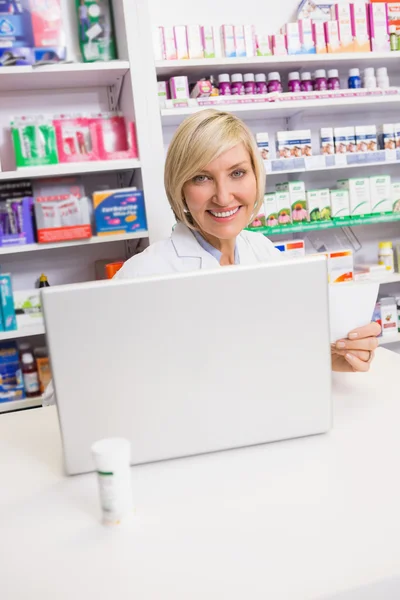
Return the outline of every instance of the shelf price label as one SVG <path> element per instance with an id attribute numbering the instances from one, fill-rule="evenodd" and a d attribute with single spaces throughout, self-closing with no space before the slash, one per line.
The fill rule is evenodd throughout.
<path id="1" fill-rule="evenodd" d="M 395 149 L 394 150 L 386 149 L 385 152 L 385 158 L 386 162 L 396 162 L 397 160 L 397 153 Z"/>

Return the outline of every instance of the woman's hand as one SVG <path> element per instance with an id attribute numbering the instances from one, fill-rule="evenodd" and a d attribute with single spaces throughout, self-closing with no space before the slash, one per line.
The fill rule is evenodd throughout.
<path id="1" fill-rule="evenodd" d="M 339 372 L 367 372 L 374 357 L 374 352 L 378 346 L 378 342 L 377 338 L 381 330 L 380 325 L 374 322 L 362 327 L 354 330 L 350 332 L 347 339 L 339 340 L 331 346 L 332 364 L 332 370 Z"/>

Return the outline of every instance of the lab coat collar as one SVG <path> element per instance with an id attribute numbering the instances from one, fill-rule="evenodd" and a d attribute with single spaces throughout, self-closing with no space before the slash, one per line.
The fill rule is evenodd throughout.
<path id="1" fill-rule="evenodd" d="M 198 263 L 198 268 L 204 269 L 209 268 L 215 268 L 220 266 L 218 261 L 208 252 L 202 248 L 188 227 L 182 223 L 178 223 L 175 227 L 172 233 L 171 240 L 178 257 L 185 259 L 197 259 Z M 245 236 L 240 234 L 237 239 L 239 259 L 241 265 L 246 265 L 255 264 L 256 260 L 250 244 Z"/>

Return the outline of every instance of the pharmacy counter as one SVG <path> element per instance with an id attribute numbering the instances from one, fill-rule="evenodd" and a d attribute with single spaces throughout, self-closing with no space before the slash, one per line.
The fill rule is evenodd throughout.
<path id="1" fill-rule="evenodd" d="M 335 426 L 331 434 L 139 467 L 132 469 L 136 511 L 130 522 L 116 529 L 101 526 L 95 475 L 63 477 L 61 447 L 55 407 L 0 415 L 0 598 L 7 600 L 75 600 L 135 599 L 140 600 L 246 600 L 328 600 L 397 600 L 400 596 L 400 395 L 399 390 L 400 356 L 380 348 L 371 373 L 364 375 L 334 375 Z M 312 370 L 308 374 L 312 386 Z"/>

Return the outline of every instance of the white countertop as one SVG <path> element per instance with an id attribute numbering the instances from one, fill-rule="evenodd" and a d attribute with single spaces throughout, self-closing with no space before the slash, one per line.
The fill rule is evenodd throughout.
<path id="1" fill-rule="evenodd" d="M 7 600 L 159 600 L 334 600 L 397 600 L 400 596 L 400 485 L 399 481 L 400 433 L 400 356 L 380 348 L 372 370 L 368 375 L 334 375 L 335 426 L 331 434 L 132 468 L 136 512 L 128 523 L 112 529 L 101 526 L 95 475 L 85 475 L 68 478 L 63 475 L 61 446 L 55 407 L 0 415 L 0 598 Z M 312 386 L 312 368 L 307 375 Z"/>

